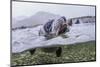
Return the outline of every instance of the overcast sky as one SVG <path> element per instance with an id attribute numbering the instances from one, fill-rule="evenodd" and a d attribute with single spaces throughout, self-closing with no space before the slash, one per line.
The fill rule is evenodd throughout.
<path id="1" fill-rule="evenodd" d="M 50 12 L 51 13 L 61 15 L 61 16 L 72 17 L 87 16 L 95 16 L 95 7 L 91 6 L 86 6 L 72 5 L 67 5 L 53 4 L 40 3 L 36 3 L 24 2 L 12 2 L 12 15 L 13 17 L 26 16 L 31 16 L 40 11 Z"/>

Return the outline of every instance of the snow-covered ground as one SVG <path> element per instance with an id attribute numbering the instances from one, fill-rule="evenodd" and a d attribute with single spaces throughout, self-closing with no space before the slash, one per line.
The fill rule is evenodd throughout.
<path id="1" fill-rule="evenodd" d="M 75 24 L 71 27 L 70 28 L 70 32 L 65 33 L 66 36 L 68 36 L 68 38 L 63 38 L 60 36 L 57 37 L 49 40 L 45 40 L 45 37 L 41 36 L 38 36 L 38 34 L 39 30 L 42 25 L 36 26 L 38 27 L 30 28 L 22 29 L 12 30 L 12 53 L 16 53 L 24 51 L 32 48 L 43 47 L 58 45 L 69 45 L 71 44 L 84 42 L 91 41 L 95 40 L 95 23 L 82 23 L 80 24 Z"/>

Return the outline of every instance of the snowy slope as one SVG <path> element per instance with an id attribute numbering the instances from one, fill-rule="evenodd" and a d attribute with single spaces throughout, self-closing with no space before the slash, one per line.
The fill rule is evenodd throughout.
<path id="1" fill-rule="evenodd" d="M 12 52 L 14 53 L 18 53 L 32 48 L 43 47 L 58 45 L 69 45 L 71 44 L 85 42 L 95 40 L 95 23 L 90 24 L 92 23 L 85 23 L 83 24 L 75 24 L 70 28 L 70 32 L 66 33 L 65 35 L 69 37 L 67 38 L 63 38 L 60 36 L 57 37 L 49 40 L 44 40 L 46 39 L 42 36 L 38 36 L 38 32 L 40 28 L 42 25 L 38 26 L 34 28 L 29 28 L 17 30 L 13 30 L 12 33 Z"/>

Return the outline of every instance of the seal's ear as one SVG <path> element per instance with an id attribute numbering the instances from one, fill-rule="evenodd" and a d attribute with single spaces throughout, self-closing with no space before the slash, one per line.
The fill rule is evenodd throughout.
<path id="1" fill-rule="evenodd" d="M 72 26 L 73 22 L 72 23 L 72 19 L 69 19 L 68 21 L 68 25 L 71 26 Z"/>

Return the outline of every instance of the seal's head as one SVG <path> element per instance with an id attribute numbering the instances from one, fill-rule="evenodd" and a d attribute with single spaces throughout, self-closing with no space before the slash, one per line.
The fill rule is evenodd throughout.
<path id="1" fill-rule="evenodd" d="M 70 26 L 66 18 L 67 17 L 62 16 L 62 17 L 50 20 L 45 24 L 43 26 L 41 30 L 39 32 L 41 36 L 41 31 L 43 36 L 44 35 L 47 39 L 50 39 L 58 36 L 67 32 L 69 32 L 69 26 Z"/>

